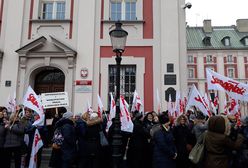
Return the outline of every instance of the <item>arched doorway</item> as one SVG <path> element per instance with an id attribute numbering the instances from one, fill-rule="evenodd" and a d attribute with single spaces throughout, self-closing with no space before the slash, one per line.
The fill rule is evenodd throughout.
<path id="1" fill-rule="evenodd" d="M 50 92 L 62 92 L 64 91 L 65 77 L 64 73 L 60 70 L 56 68 L 50 68 L 48 69 L 42 70 L 42 71 L 37 74 L 36 74 L 34 86 L 34 91 L 38 94 Z"/>
<path id="2" fill-rule="evenodd" d="M 60 69 L 52 67 L 46 67 L 43 69 L 38 69 L 34 77 L 34 90 L 38 95 L 42 93 L 57 92 L 63 92 L 65 87 L 65 76 L 63 72 Z M 59 118 L 57 115 L 55 119 L 56 109 L 54 108 L 50 108 L 52 109 L 45 109 L 45 115 L 47 128 L 48 132 L 47 137 L 47 144 L 50 144 L 53 136 L 54 126 L 56 122 Z M 67 109 L 59 107 L 61 108 L 58 108 L 58 113 L 61 114 L 66 111 L 66 110 Z"/>

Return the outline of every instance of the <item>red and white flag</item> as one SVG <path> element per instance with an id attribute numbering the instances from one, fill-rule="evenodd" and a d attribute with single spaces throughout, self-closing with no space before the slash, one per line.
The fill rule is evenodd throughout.
<path id="1" fill-rule="evenodd" d="M 91 104 L 90 105 L 89 101 L 87 101 L 87 112 L 92 113 L 93 111 Z"/>
<path id="2" fill-rule="evenodd" d="M 233 115 L 234 115 L 239 112 L 239 105 L 238 100 L 237 100 L 233 98 L 231 98 L 229 109 L 229 113 Z"/>
<path id="3" fill-rule="evenodd" d="M 98 115 L 101 119 L 102 117 L 103 111 L 103 107 L 104 107 L 101 99 L 99 95 L 100 94 L 97 95 L 98 99 Z"/>
<path id="4" fill-rule="evenodd" d="M 172 102 L 171 96 L 169 93 L 169 101 L 167 103 L 167 108 L 170 115 L 176 118 L 177 116 L 177 114 L 175 112 L 174 102 Z"/>
<path id="5" fill-rule="evenodd" d="M 31 156 L 30 154 L 29 168 L 36 168 L 37 164 L 37 153 L 39 150 L 43 145 L 43 143 L 40 135 L 38 129 L 36 129 L 33 142 Z"/>
<path id="6" fill-rule="evenodd" d="M 121 130 L 127 132 L 131 132 L 132 134 L 133 130 L 133 124 L 129 111 L 128 112 L 129 107 L 128 103 L 125 100 L 123 96 L 120 96 L 120 107 L 121 117 L 120 115 L 121 123 Z"/>
<path id="7" fill-rule="evenodd" d="M 112 124 L 112 119 L 115 118 L 116 112 L 116 107 L 115 100 L 113 98 L 112 92 L 110 95 L 111 96 L 110 111 L 108 118 L 106 130 L 107 133 L 109 129 Z"/>
<path id="8" fill-rule="evenodd" d="M 157 103 L 157 113 L 160 114 L 161 110 L 161 103 L 159 93 L 158 87 L 157 89 L 156 95 Z"/>
<path id="9" fill-rule="evenodd" d="M 203 100 L 207 106 L 208 109 L 216 115 L 217 113 L 217 111 L 213 103 L 210 99 L 210 98 L 206 92 L 203 97 L 202 96 Z"/>
<path id="10" fill-rule="evenodd" d="M 234 97 L 239 100 L 244 101 L 248 101 L 248 85 L 237 81 L 219 74 L 207 68 L 206 70 L 207 76 L 208 90 L 218 90 L 225 91 L 230 97 Z"/>
<path id="11" fill-rule="evenodd" d="M 228 107 L 226 99 L 226 96 L 224 99 L 224 113 L 225 115 L 229 115 Z"/>
<path id="12" fill-rule="evenodd" d="M 136 90 L 134 92 L 132 105 L 131 110 L 131 112 L 133 112 L 137 110 L 137 111 L 142 112 L 143 108 L 142 110 L 143 104 Z"/>
<path id="13" fill-rule="evenodd" d="M 37 118 L 33 124 L 34 125 L 44 125 L 45 115 L 43 110 L 43 106 L 42 106 L 40 98 L 36 94 L 30 86 L 29 86 L 25 95 L 24 94 L 23 103 L 24 106 L 29 108 L 33 110 L 39 115 L 38 120 Z"/>
<path id="14" fill-rule="evenodd" d="M 195 106 L 195 107 L 199 108 L 200 111 L 205 115 L 211 116 L 211 113 L 206 103 L 202 98 L 202 97 L 195 86 L 194 84 L 191 89 L 190 95 L 188 99 L 188 102 L 186 108 L 186 112 L 189 108 L 190 109 L 191 106 Z"/>
<path id="15" fill-rule="evenodd" d="M 182 106 L 181 108 L 182 104 L 180 93 L 178 90 L 176 93 L 175 111 L 178 115 L 179 115 L 183 113 L 182 107 L 183 108 Z"/>
<path id="16" fill-rule="evenodd" d="M 7 102 L 6 107 L 9 113 L 10 112 L 15 112 L 16 111 L 16 107 L 17 103 L 16 102 L 16 92 L 14 92 L 13 96 L 9 95 L 8 98 Z"/>

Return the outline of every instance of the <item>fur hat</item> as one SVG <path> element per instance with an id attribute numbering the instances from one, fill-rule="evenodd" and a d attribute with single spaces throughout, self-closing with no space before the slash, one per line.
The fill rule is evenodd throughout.
<path id="1" fill-rule="evenodd" d="M 98 116 L 99 115 L 95 112 L 91 112 L 93 113 L 90 113 L 90 120 L 96 119 Z"/>
<path id="2" fill-rule="evenodd" d="M 67 112 L 63 114 L 63 118 L 69 119 L 69 118 L 73 117 L 73 113 L 69 111 L 67 111 Z"/>

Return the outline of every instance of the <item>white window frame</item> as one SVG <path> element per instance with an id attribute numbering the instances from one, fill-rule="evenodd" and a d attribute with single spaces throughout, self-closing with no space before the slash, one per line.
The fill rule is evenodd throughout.
<path id="1" fill-rule="evenodd" d="M 234 59 L 233 60 L 233 55 L 227 55 L 227 61 L 228 63 L 232 63 Z"/>
<path id="2" fill-rule="evenodd" d="M 211 55 L 207 55 L 206 58 L 206 62 L 209 63 L 213 62 L 213 56 Z"/>
<path id="3" fill-rule="evenodd" d="M 227 68 L 227 77 L 232 78 L 236 77 L 235 76 L 235 68 L 231 67 Z M 229 72 L 232 71 L 231 73 Z"/>
<path id="4" fill-rule="evenodd" d="M 50 0 L 43 0 L 41 3 L 41 11 L 40 18 L 44 20 L 50 20 L 50 19 L 43 18 L 43 14 L 44 4 L 48 3 L 52 3 L 53 5 L 52 16 L 51 20 L 63 20 L 66 18 L 66 6 L 67 8 L 66 4 L 66 0 L 58 0 L 54 1 Z M 64 18 L 60 19 L 57 19 L 57 4 L 59 3 L 64 3 L 65 8 L 64 13 Z"/>
<path id="5" fill-rule="evenodd" d="M 194 79 L 195 77 L 195 69 L 193 68 L 188 68 L 188 78 L 190 79 Z"/>
<path id="6" fill-rule="evenodd" d="M 135 18 L 137 19 L 133 20 L 130 21 L 134 21 L 140 19 L 141 21 L 142 17 L 142 12 L 144 11 L 140 10 L 143 8 L 141 8 L 142 6 L 141 1 L 143 0 L 109 0 L 109 20 L 112 20 L 111 11 L 111 1 L 121 2 L 121 20 L 126 20 L 126 1 L 131 2 L 129 1 L 134 2 L 136 2 L 136 9 L 135 13 L 136 17 Z"/>
<path id="7" fill-rule="evenodd" d="M 194 59 L 193 55 L 188 55 L 188 61 L 187 59 L 188 63 L 194 63 Z"/>

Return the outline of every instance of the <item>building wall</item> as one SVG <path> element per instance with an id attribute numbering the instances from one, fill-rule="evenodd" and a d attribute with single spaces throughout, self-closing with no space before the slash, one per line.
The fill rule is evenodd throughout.
<path id="1" fill-rule="evenodd" d="M 7 98 L 10 93 L 17 92 L 17 99 L 20 104 L 24 93 L 28 85 L 34 85 L 34 81 L 31 77 L 35 68 L 50 66 L 54 66 L 59 68 L 64 72 L 66 77 L 65 86 L 65 91 L 68 91 L 70 96 L 70 105 L 69 109 L 78 112 L 86 110 L 87 100 L 93 105 L 93 109 L 97 109 L 97 93 L 101 94 L 105 108 L 107 106 L 108 80 L 108 65 L 116 63 L 114 59 L 115 55 L 112 51 L 110 42 L 109 31 L 114 28 L 114 22 L 109 20 L 109 1 L 105 0 L 94 1 L 66 0 L 66 11 L 64 20 L 41 20 L 41 1 L 31 0 L 1 0 L 0 5 L 3 6 L 0 17 L 1 23 L 0 49 L 3 53 L 2 64 L 0 70 L 0 92 L 2 96 Z M 182 7 L 184 0 L 175 1 L 165 0 L 161 1 L 151 0 L 137 0 L 137 21 L 123 21 L 123 28 L 129 33 L 125 51 L 123 54 L 123 64 L 136 64 L 137 68 L 137 78 L 136 88 L 141 98 L 145 103 L 145 111 L 157 110 L 156 99 L 156 89 L 160 91 L 160 97 L 163 109 L 166 109 L 165 90 L 172 87 L 178 90 L 185 90 L 187 85 L 186 78 L 183 74 L 186 70 L 186 49 L 185 26 L 185 11 Z M 84 93 L 77 92 L 75 82 L 83 80 L 92 81 L 91 91 Z M 164 74 L 176 74 L 176 85 L 164 85 Z M 167 63 L 174 64 L 174 73 L 167 73 L 166 68 Z M 80 74 L 83 68 L 88 70 L 88 77 L 82 78 Z M 44 42 L 38 43 L 36 40 L 43 36 L 45 38 Z M 5 87 L 5 81 L 11 81 L 11 87 Z M 51 56 L 54 51 L 58 53 L 63 52 L 60 56 Z M 40 55 L 40 61 L 34 59 L 35 53 Z M 0 105 L 5 105 L 6 99 L 0 99 Z M 23 60 L 25 60 L 25 66 L 23 66 Z"/>

